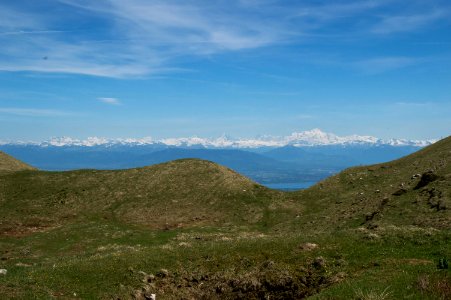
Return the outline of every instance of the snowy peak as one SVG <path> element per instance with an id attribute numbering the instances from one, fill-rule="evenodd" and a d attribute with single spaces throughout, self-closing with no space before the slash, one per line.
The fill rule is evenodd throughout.
<path id="1" fill-rule="evenodd" d="M 339 143 L 340 139 L 337 135 L 330 133 L 326 133 L 318 129 L 314 129 L 309 131 L 299 132 L 292 133 L 290 136 L 286 137 L 287 144 L 298 146 L 321 145 L 334 144 Z"/>
<path id="2" fill-rule="evenodd" d="M 147 137 L 140 139 L 127 138 L 125 139 L 109 139 L 101 137 L 89 137 L 84 140 L 76 139 L 69 137 L 53 137 L 48 140 L 43 142 L 37 143 L 28 143 L 20 142 L 20 144 L 31 144 L 45 147 L 52 146 L 57 147 L 72 146 L 89 147 L 98 146 L 121 145 L 138 145 L 155 144 L 151 137 Z"/>
<path id="3" fill-rule="evenodd" d="M 156 140 L 150 137 L 146 137 L 139 139 L 132 138 L 118 139 L 109 139 L 101 137 L 90 137 L 84 140 L 67 137 L 52 138 L 46 141 L 38 143 L 25 142 L 3 143 L 8 144 L 35 145 L 44 147 L 55 146 L 53 147 L 74 146 L 84 147 L 125 145 L 132 146 L 155 145 L 162 145 L 176 147 L 194 147 L 217 148 L 252 148 L 271 147 L 273 148 L 287 146 L 303 147 L 316 146 L 341 145 L 379 145 L 402 146 L 410 146 L 423 147 L 433 143 L 437 140 L 417 140 L 395 139 L 384 140 L 371 136 L 361 136 L 357 135 L 341 136 L 331 133 L 327 133 L 317 128 L 311 130 L 299 132 L 295 132 L 290 135 L 281 137 L 273 136 L 261 136 L 249 139 L 236 139 L 229 137 L 225 134 L 217 138 L 203 138 L 198 136 L 177 138 L 168 138 Z"/>
<path id="4" fill-rule="evenodd" d="M 291 135 L 286 138 L 288 145 L 299 146 L 306 146 L 329 145 L 352 144 L 371 144 L 384 143 L 383 141 L 375 137 L 369 136 L 360 136 L 356 135 L 346 136 L 341 137 L 331 133 L 324 132 L 319 129 L 313 129 L 313 130 L 296 133 L 292 133 Z"/>

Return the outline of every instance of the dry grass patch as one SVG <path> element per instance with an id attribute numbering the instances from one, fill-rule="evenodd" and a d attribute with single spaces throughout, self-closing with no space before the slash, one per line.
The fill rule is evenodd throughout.
<path id="1" fill-rule="evenodd" d="M 451 298 L 451 276 L 448 274 L 444 275 L 423 275 L 419 277 L 416 284 L 418 289 L 420 290 L 423 295 L 432 295 L 440 299 L 446 300 Z"/>

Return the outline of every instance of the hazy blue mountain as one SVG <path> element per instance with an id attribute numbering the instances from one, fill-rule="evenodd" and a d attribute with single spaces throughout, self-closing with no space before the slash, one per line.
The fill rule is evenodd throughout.
<path id="1" fill-rule="evenodd" d="M 318 181 L 338 171 L 338 168 L 329 168 L 327 165 L 322 168 L 307 166 L 291 162 L 285 162 L 271 158 L 261 154 L 241 150 L 223 149 L 197 149 L 175 148 L 171 148 L 156 152 L 141 157 L 142 164 L 154 164 L 182 158 L 199 158 L 212 161 L 228 167 L 253 179 L 261 183 L 278 182 Z"/>
<path id="2" fill-rule="evenodd" d="M 20 159 L 40 169 L 54 171 L 80 169 L 110 169 L 129 168 L 143 166 L 136 158 L 141 156 L 147 154 L 167 148 L 167 146 L 157 145 L 129 146 L 129 145 L 95 146 L 90 147 L 80 146 L 50 146 L 28 145 L 0 145 L 1 150 Z"/>
<path id="3" fill-rule="evenodd" d="M 268 157 L 285 162 L 289 162 L 293 163 L 300 164 L 306 167 L 322 167 L 327 166 L 333 168 L 337 168 L 342 169 L 354 165 L 360 164 L 360 161 L 354 159 L 350 156 L 345 153 L 339 155 L 335 154 L 331 150 L 331 153 L 324 153 L 311 151 L 311 149 L 305 149 L 305 147 L 286 146 L 284 147 L 276 148 L 263 153 L 262 154 Z"/>
<path id="4" fill-rule="evenodd" d="M 277 160 L 296 163 L 305 166 L 326 166 L 338 168 L 345 168 L 350 166 L 372 164 L 390 161 L 412 153 L 422 148 L 415 146 L 402 146 L 380 145 L 328 145 L 326 146 L 313 146 L 301 147 L 287 146 L 273 149 L 263 153 L 264 155 Z"/>
<path id="5" fill-rule="evenodd" d="M 306 147 L 306 151 L 310 153 L 330 155 L 345 156 L 360 164 L 372 164 L 390 161 L 413 153 L 421 149 L 423 147 L 406 145 L 406 146 L 377 145 L 355 145 L 346 147 L 338 145 L 339 146 L 315 146 L 310 148 Z"/>
<path id="6" fill-rule="evenodd" d="M 224 165 L 261 183 L 294 182 L 316 182 L 338 171 L 338 169 L 325 166 L 323 168 L 303 166 L 296 163 L 280 161 L 257 153 L 242 150 L 222 149 L 180 148 L 176 147 L 120 146 L 113 147 L 97 146 L 90 147 L 74 146 L 55 147 L 51 146 L 44 147 L 29 145 L 1 145 L 1 150 L 22 160 L 40 169 L 55 171 L 92 168 L 99 169 L 115 169 L 145 166 L 165 162 L 176 159 L 189 158 L 197 158 L 209 160 Z"/>
<path id="7" fill-rule="evenodd" d="M 316 182 L 350 166 L 383 162 L 395 159 L 418 150 L 421 147 L 405 146 L 377 145 L 336 145 L 300 147 L 296 146 L 287 146 L 275 148 L 262 147 L 243 150 L 235 149 L 208 149 L 200 145 L 179 147 L 158 143 L 141 145 L 112 143 L 92 146 L 84 146 L 72 145 L 64 146 L 19 144 L 8 144 L 0 145 L 0 150 L 5 152 L 39 169 L 55 171 L 60 170 L 87 169 L 117 169 L 138 167 L 156 164 L 183 158 L 197 158 L 209 160 L 228 167 L 260 183 L 267 184 Z"/>

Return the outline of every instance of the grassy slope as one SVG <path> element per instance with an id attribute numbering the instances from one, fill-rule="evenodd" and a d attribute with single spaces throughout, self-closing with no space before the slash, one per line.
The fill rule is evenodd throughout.
<path id="1" fill-rule="evenodd" d="M 29 170 L 33 170 L 36 169 L 12 157 L 5 153 L 0 151 L 0 172 L 11 171 Z"/>
<path id="2" fill-rule="evenodd" d="M 316 296 L 318 298 L 352 298 L 361 292 L 367 296 L 383 295 L 385 288 L 390 295 L 386 297 L 391 299 L 408 298 L 417 298 L 444 299 L 451 296 L 451 279 L 449 271 L 437 270 L 436 265 L 440 258 L 451 259 L 451 169 L 451 138 L 447 138 L 414 154 L 392 162 L 376 165 L 351 168 L 325 180 L 310 189 L 295 193 L 298 198 L 304 205 L 303 217 L 298 223 L 289 225 L 309 233 L 317 232 L 317 238 L 335 249 L 336 253 L 345 258 L 349 264 L 347 270 L 349 279 L 326 290 Z M 416 174 L 423 174 L 431 170 L 437 176 L 436 180 L 420 188 L 416 188 L 422 178 Z M 429 283 L 420 288 L 422 282 L 427 279 Z M 433 285 L 441 281 L 442 288 Z M 436 293 L 426 293 L 435 289 Z M 440 295 L 440 290 L 448 296 Z"/>
<path id="3" fill-rule="evenodd" d="M 296 193 L 309 209 L 305 212 L 309 217 L 308 223 L 315 221 L 329 229 L 333 227 L 346 227 L 354 225 L 382 224 L 401 225 L 419 225 L 424 227 L 445 228 L 451 228 L 451 138 L 448 138 L 418 152 L 395 161 L 377 165 L 350 168 L 321 182 L 310 189 Z M 421 175 L 431 170 L 438 178 L 426 186 L 418 189 L 414 189 L 421 179 Z M 436 199 L 430 199 L 431 193 L 437 194 Z M 440 201 L 440 208 L 433 205 L 436 201 Z M 405 193 L 398 195 L 393 195 L 401 191 Z"/>
<path id="4" fill-rule="evenodd" d="M 195 160 L 179 160 L 168 163 L 137 169 L 110 171 L 85 170 L 66 172 L 41 172 L 37 171 L 12 173 L 2 175 L 3 188 L 0 195 L 2 211 L 9 212 L 4 215 L 0 230 L 6 234 L 10 231 L 20 231 L 25 234 L 28 230 L 34 230 L 39 225 L 44 229 L 82 220 L 99 219 L 140 225 L 154 229 L 163 229 L 184 228 L 202 225 L 219 225 L 245 222 L 249 224 L 256 223 L 262 220 L 265 214 L 265 208 L 270 204 L 276 204 L 282 193 L 269 190 L 226 168 L 207 161 Z"/>
<path id="5" fill-rule="evenodd" d="M 182 160 L 145 168 L 116 171 L 85 170 L 72 172 L 50 172 L 26 171 L 0 174 L 0 268 L 8 269 L 8 274 L 0 277 L 0 294 L 20 298 L 76 298 L 141 297 L 144 291 L 156 292 L 160 299 L 190 297 L 253 298 L 300 298 L 314 293 L 316 298 L 346 299 L 387 294 L 392 298 L 438 298 L 449 283 L 449 271 L 436 269 L 439 258 L 451 258 L 450 160 L 451 142 L 449 138 L 410 156 L 387 164 L 349 169 L 303 192 L 285 193 L 268 190 L 229 170 L 209 162 L 197 160 Z M 420 179 L 411 175 L 433 170 L 438 179 L 419 189 L 414 189 Z M 144 275 L 138 271 L 157 274 L 162 267 L 170 271 L 169 277 L 162 274 L 151 282 L 142 282 Z M 316 243 L 320 247 L 310 251 L 299 246 L 307 242 Z M 392 194 L 402 188 L 407 192 L 397 197 Z M 321 256 L 326 260 L 324 264 L 314 260 Z"/>

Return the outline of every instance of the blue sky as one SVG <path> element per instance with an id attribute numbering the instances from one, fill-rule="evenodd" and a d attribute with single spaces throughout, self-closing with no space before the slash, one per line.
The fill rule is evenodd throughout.
<path id="1" fill-rule="evenodd" d="M 111 138 L 152 136 L 156 138 L 190 136 L 216 137 L 224 133 L 237 137 L 252 137 L 260 134 L 279 135 L 316 128 L 342 135 L 355 134 L 414 139 L 439 138 L 451 134 L 451 3 L 447 0 L 307 1 L 237 0 L 206 1 L 82 0 L 0 1 L 0 140 L 42 140 L 54 136 L 69 136 L 79 138 L 102 136 Z"/>

